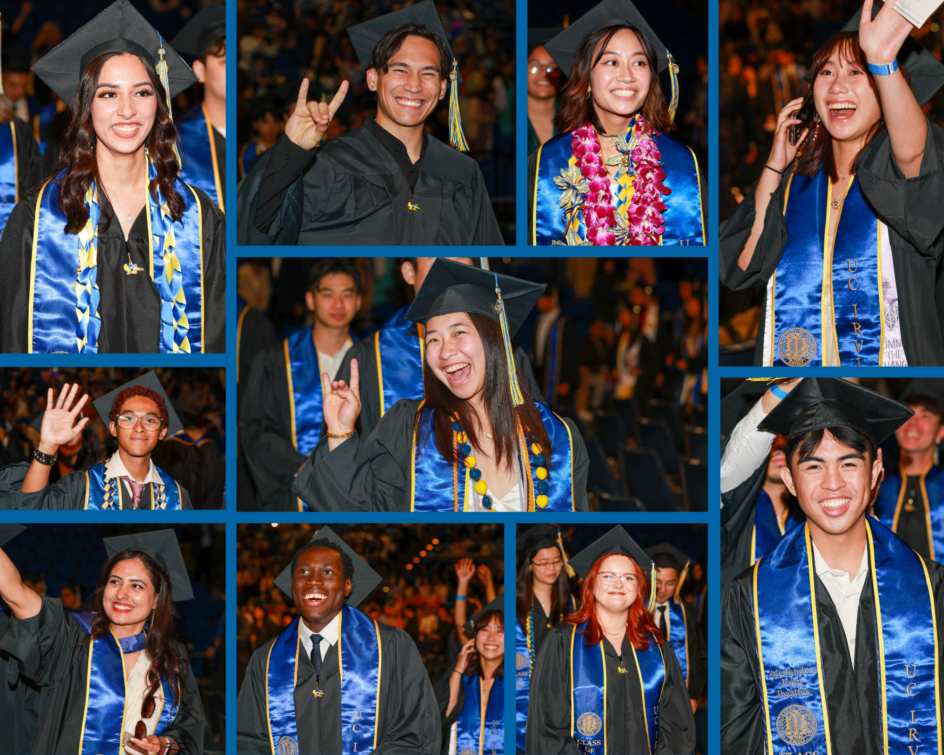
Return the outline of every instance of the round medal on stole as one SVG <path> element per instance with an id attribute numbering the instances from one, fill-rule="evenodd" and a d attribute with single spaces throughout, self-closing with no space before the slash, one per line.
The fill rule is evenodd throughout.
<path id="1" fill-rule="evenodd" d="M 523 652 L 517 652 L 516 655 L 516 670 L 521 671 L 529 667 L 529 660 L 527 654 Z"/>
<path id="2" fill-rule="evenodd" d="M 593 736 L 601 730 L 602 726 L 602 720 L 598 715 L 592 712 L 587 712 L 578 717 L 576 724 L 577 729 L 580 734 L 589 737 Z"/>
<path id="3" fill-rule="evenodd" d="M 288 736 L 282 736 L 277 743 L 276 751 L 277 755 L 299 755 L 299 748 L 295 739 Z"/>
<path id="4" fill-rule="evenodd" d="M 803 745 L 811 741 L 816 734 L 818 725 L 815 715 L 807 708 L 801 705 L 790 705 L 778 715 L 776 724 L 778 735 L 790 745 Z"/>
<path id="5" fill-rule="evenodd" d="M 817 344 L 815 339 L 809 331 L 801 328 L 791 328 L 784 332 L 777 341 L 777 353 L 779 357 L 787 366 L 800 367 L 807 365 L 816 357 L 817 349 Z"/>
<path id="6" fill-rule="evenodd" d="M 458 755 L 478 755 L 478 753 L 472 749 L 470 748 L 464 748 L 458 752 Z"/>

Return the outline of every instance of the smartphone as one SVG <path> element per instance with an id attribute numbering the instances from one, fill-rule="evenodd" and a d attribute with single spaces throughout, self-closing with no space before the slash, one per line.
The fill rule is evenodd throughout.
<path id="1" fill-rule="evenodd" d="M 792 114 L 792 118 L 798 119 L 803 122 L 789 126 L 788 137 L 791 145 L 795 145 L 799 142 L 800 137 L 804 130 L 810 126 L 816 113 L 815 105 L 811 91 L 806 96 L 799 110 Z"/>

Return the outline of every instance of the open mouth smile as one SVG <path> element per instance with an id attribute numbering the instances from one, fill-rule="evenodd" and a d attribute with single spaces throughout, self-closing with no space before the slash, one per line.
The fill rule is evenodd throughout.
<path id="1" fill-rule="evenodd" d="M 402 107 L 410 109 L 418 109 L 422 107 L 425 101 L 422 99 L 413 99 L 400 97 L 396 97 L 396 102 Z"/>
<path id="2" fill-rule="evenodd" d="M 849 506 L 851 505 L 852 499 L 848 497 L 840 497 L 838 496 L 819 501 L 820 507 L 830 516 L 839 516 L 847 511 Z"/>
<path id="3" fill-rule="evenodd" d="M 319 590 L 305 592 L 303 596 L 303 600 L 305 604 L 311 607 L 317 607 L 322 605 L 327 599 L 327 594 Z"/>
<path id="4" fill-rule="evenodd" d="M 118 124 L 111 127 L 112 131 L 121 138 L 132 138 L 137 135 L 141 128 L 141 124 Z"/>
<path id="5" fill-rule="evenodd" d="M 447 366 L 444 370 L 450 383 L 454 385 L 459 385 L 467 382 L 471 373 L 471 367 L 470 363 L 464 362 Z"/>
<path id="6" fill-rule="evenodd" d="M 113 603 L 113 610 L 118 613 L 129 613 L 134 610 L 134 606 L 128 604 L 118 603 Z"/>
<path id="7" fill-rule="evenodd" d="M 849 121 L 855 114 L 857 107 L 854 103 L 847 101 L 833 101 L 827 103 L 830 118 L 834 121 Z"/>

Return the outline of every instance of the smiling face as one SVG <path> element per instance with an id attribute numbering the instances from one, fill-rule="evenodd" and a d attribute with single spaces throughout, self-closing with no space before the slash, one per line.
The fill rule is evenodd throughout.
<path id="1" fill-rule="evenodd" d="M 830 136 L 839 141 L 860 141 L 866 138 L 870 131 L 883 117 L 877 91 L 873 79 L 859 63 L 845 53 L 843 47 L 836 47 L 830 54 L 828 60 L 813 82 L 813 93 L 816 110 Z"/>
<path id="2" fill-rule="evenodd" d="M 340 554 L 328 548 L 315 547 L 303 551 L 298 557 L 293 575 L 292 594 L 294 604 L 308 627 L 315 632 L 319 631 L 330 622 L 341 609 L 352 588 L 350 579 L 345 579 Z"/>
<path id="3" fill-rule="evenodd" d="M 468 400 L 479 394 L 484 387 L 486 376 L 486 362 L 483 342 L 467 313 L 454 313 L 430 318 L 427 323 L 425 338 L 427 363 L 437 378 L 458 398 Z"/>
<path id="4" fill-rule="evenodd" d="M 593 585 L 593 594 L 595 602 L 598 606 L 615 613 L 626 611 L 635 602 L 639 589 L 639 579 L 635 565 L 626 555 L 614 554 L 605 558 L 600 566 Z M 631 576 L 629 580 L 623 581 L 618 578 L 624 575 Z M 608 581 L 606 574 L 617 575 Z"/>
<path id="5" fill-rule="evenodd" d="M 193 70 L 200 82 L 204 84 L 205 99 L 214 99 L 225 100 L 226 94 L 226 55 L 224 46 L 221 55 L 210 54 L 206 56 L 206 61 L 196 60 L 193 66 Z"/>
<path id="6" fill-rule="evenodd" d="M 635 32 L 628 29 L 621 29 L 614 34 L 606 44 L 601 57 L 590 73 L 590 91 L 595 110 L 603 125 L 615 119 L 628 119 L 641 109 L 648 95 L 653 74 L 643 47 Z M 600 54 L 605 38 L 599 44 L 593 55 L 595 61 Z"/>
<path id="7" fill-rule="evenodd" d="M 125 626 L 145 623 L 157 604 L 158 596 L 146 566 L 139 558 L 121 560 L 115 564 L 106 584 L 102 598 L 103 610 L 112 625 Z"/>
<path id="8" fill-rule="evenodd" d="M 540 550 L 535 553 L 531 562 L 531 571 L 533 580 L 544 584 L 551 585 L 555 584 L 559 577 L 563 564 L 560 552 L 556 546 L 552 546 Z"/>
<path id="9" fill-rule="evenodd" d="M 495 660 L 503 656 L 504 652 L 504 630 L 500 623 L 497 615 L 493 615 L 487 625 L 483 627 L 477 632 L 475 640 L 475 648 L 481 659 L 491 660 Z"/>
<path id="10" fill-rule="evenodd" d="M 944 438 L 944 427 L 941 422 L 941 415 L 933 412 L 921 405 L 907 405 L 916 412 L 910 419 L 895 432 L 896 440 L 903 451 L 913 455 L 928 453 Z"/>
<path id="11" fill-rule="evenodd" d="M 323 327 L 334 328 L 347 328 L 358 312 L 361 302 L 355 282 L 351 276 L 343 273 L 334 273 L 322 277 L 318 283 L 318 290 L 306 292 L 306 299 L 309 308 L 314 314 L 316 322 Z"/>
<path id="12" fill-rule="evenodd" d="M 154 124 L 157 108 L 157 96 L 144 65 L 136 55 L 122 54 L 109 58 L 102 66 L 92 104 L 91 111 L 93 127 L 98 141 L 98 149 L 104 149 L 116 154 L 133 154 L 142 148 Z"/>
<path id="13" fill-rule="evenodd" d="M 377 122 L 386 129 L 398 126 L 410 128 L 423 125 L 435 107 L 437 102 L 445 96 L 447 81 L 441 77 L 441 60 L 438 47 L 431 41 L 418 36 L 407 36 L 399 49 L 389 60 L 386 72 L 371 68 L 366 73 L 369 88 L 377 92 L 378 102 Z"/>
<path id="14" fill-rule="evenodd" d="M 660 603 L 664 603 L 670 599 L 674 594 L 678 583 L 678 572 L 675 568 L 659 567 L 656 578 L 656 600 Z"/>
<path id="15" fill-rule="evenodd" d="M 870 463 L 866 455 L 840 442 L 826 430 L 821 442 L 808 460 L 800 461 L 798 452 L 794 452 L 793 464 L 782 467 L 781 474 L 790 493 L 796 496 L 810 526 L 827 535 L 842 535 L 860 525 L 869 505 L 872 489 L 877 483 L 882 466 L 879 460 Z"/>
<path id="16" fill-rule="evenodd" d="M 155 418 L 160 419 L 159 408 L 154 401 L 143 396 L 134 396 L 123 403 L 120 412 L 120 416 L 134 416 L 138 418 L 133 427 L 125 429 L 115 422 L 110 422 L 109 427 L 112 436 L 116 438 L 119 448 L 133 457 L 144 457 L 151 453 L 159 440 L 163 440 L 167 433 L 167 427 L 159 427 L 155 429 L 149 429 L 144 426 L 143 418 Z"/>
<path id="17" fill-rule="evenodd" d="M 563 74 L 544 46 L 538 46 L 530 53 L 527 63 L 527 97 L 541 100 L 553 99 L 557 94 Z"/>

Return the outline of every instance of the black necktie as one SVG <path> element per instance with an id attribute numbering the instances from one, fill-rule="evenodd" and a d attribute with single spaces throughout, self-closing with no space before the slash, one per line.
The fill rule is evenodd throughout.
<path id="1" fill-rule="evenodd" d="M 312 634 L 311 637 L 312 642 L 311 661 L 315 671 L 316 676 L 320 676 L 320 672 L 323 664 L 320 648 L 320 644 L 323 638 L 318 634 Z"/>
<path id="2" fill-rule="evenodd" d="M 665 614 L 667 606 L 659 606 L 658 609 L 660 614 L 659 617 L 659 630 L 668 637 L 668 632 L 665 618 Z"/>

